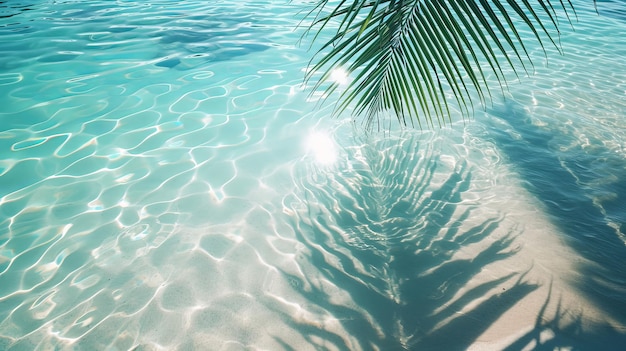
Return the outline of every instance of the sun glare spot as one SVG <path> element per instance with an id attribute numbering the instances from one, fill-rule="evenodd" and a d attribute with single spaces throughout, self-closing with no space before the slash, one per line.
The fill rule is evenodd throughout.
<path id="1" fill-rule="evenodd" d="M 336 68 L 331 72 L 330 79 L 330 80 L 342 86 L 347 85 L 349 81 L 349 77 L 347 71 L 342 68 Z"/>
<path id="2" fill-rule="evenodd" d="M 307 150 L 315 159 L 317 163 L 325 165 L 329 165 L 333 163 L 337 160 L 337 153 L 336 144 L 328 134 L 320 132 L 312 132 L 309 136 L 307 140 Z"/>

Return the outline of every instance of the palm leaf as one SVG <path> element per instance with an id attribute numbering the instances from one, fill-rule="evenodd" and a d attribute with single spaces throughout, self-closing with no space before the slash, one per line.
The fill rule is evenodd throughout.
<path id="1" fill-rule="evenodd" d="M 365 115 L 365 126 L 372 127 L 382 114 L 391 113 L 403 125 L 418 123 L 421 129 L 423 122 L 432 128 L 436 123 L 440 126 L 452 120 L 452 102 L 459 106 L 462 117 L 470 115 L 476 102 L 484 106 L 492 97 L 491 89 L 495 83 L 503 92 L 507 86 L 506 72 L 511 71 L 518 77 L 520 68 L 528 75 L 528 68 L 533 66 L 525 37 L 520 34 L 522 30 L 529 31 L 545 53 L 544 42 L 548 42 L 559 49 L 555 36 L 559 35 L 558 13 L 562 12 L 569 23 L 568 9 L 574 11 L 571 3 L 558 0 L 359 0 L 347 1 L 319 0 L 308 16 L 313 18 L 306 32 L 315 34 L 313 41 L 319 40 L 321 33 L 333 27 L 334 34 L 321 45 L 306 76 L 307 83 L 317 77 L 312 91 L 324 90 L 323 96 L 328 97 L 339 88 L 339 82 L 332 82 L 333 70 L 340 67 L 354 78 L 340 94 L 334 114 L 338 114 L 353 106 L 354 115 Z"/>

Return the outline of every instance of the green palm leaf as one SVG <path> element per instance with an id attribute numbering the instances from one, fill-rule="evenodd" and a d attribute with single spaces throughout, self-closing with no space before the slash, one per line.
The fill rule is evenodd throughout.
<path id="1" fill-rule="evenodd" d="M 557 0 L 368 0 L 319 0 L 308 16 L 313 19 L 306 32 L 317 32 L 313 40 L 319 40 L 320 32 L 334 26 L 334 34 L 325 42 L 314 57 L 317 61 L 307 72 L 306 81 L 319 77 L 312 90 L 324 90 L 324 97 L 338 90 L 339 83 L 332 80 L 334 69 L 343 68 L 353 79 L 340 95 L 335 113 L 340 113 L 353 106 L 355 115 L 364 115 L 366 127 L 371 128 L 383 113 L 391 113 L 404 125 L 417 123 L 421 129 L 423 121 L 430 127 L 444 124 L 452 119 L 450 101 L 456 101 L 463 117 L 472 113 L 477 95 L 481 106 L 492 98 L 491 88 L 495 81 L 503 92 L 507 85 L 506 71 L 510 69 L 517 75 L 521 67 L 526 74 L 533 64 L 520 30 L 529 30 L 543 49 L 545 40 L 558 48 L 553 32 L 558 36 L 558 12 L 562 12 L 569 23 L 568 7 L 573 10 L 571 3 Z"/>

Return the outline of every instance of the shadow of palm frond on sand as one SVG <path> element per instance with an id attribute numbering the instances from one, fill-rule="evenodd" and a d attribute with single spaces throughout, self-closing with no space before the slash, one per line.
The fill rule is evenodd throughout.
<path id="1" fill-rule="evenodd" d="M 540 203 L 551 221 L 561 232 L 565 241 L 580 257 L 571 259 L 582 278 L 570 283 L 598 307 L 622 329 L 599 324 L 592 330 L 577 329 L 575 324 L 554 329 L 582 342 L 582 345 L 598 343 L 605 350 L 621 349 L 626 341 L 626 265 L 623 259 L 626 255 L 626 248 L 624 244 L 626 216 L 626 169 L 621 158 L 599 143 L 585 148 L 574 141 L 580 131 L 573 130 L 569 131 L 556 130 L 548 125 L 540 126 L 533 123 L 530 116 L 525 113 L 522 107 L 510 102 L 488 111 L 495 118 L 488 134 L 520 176 L 526 188 Z M 551 326 L 539 324 L 533 331 L 534 335 Z M 569 144 L 567 148 L 556 147 L 564 143 Z M 529 333 L 523 340 L 531 338 Z M 592 140 L 592 136 L 588 134 L 587 139 Z M 555 343 L 563 339 L 555 338 Z M 545 349 L 553 349 L 548 344 Z"/>
<path id="2" fill-rule="evenodd" d="M 571 311 L 564 307 L 560 298 L 556 301 L 557 308 L 551 313 L 547 312 L 554 299 L 552 283 L 550 283 L 547 296 L 536 318 L 536 322 L 533 328 L 519 336 L 511 343 L 501 350 L 506 351 L 529 350 L 558 350 L 562 349 L 575 350 L 621 350 L 624 341 L 623 336 L 611 328 L 604 327 L 589 330 L 583 321 L 583 315 L 579 312 Z"/>
<path id="3" fill-rule="evenodd" d="M 311 168 L 301 178 L 306 206 L 295 219 L 297 240 L 305 246 L 305 259 L 310 265 L 303 265 L 301 276 L 283 272 L 287 279 L 300 281 L 295 286 L 298 293 L 313 304 L 331 314 L 333 323 L 339 323 L 347 335 L 339 335 L 321 326 L 291 321 L 314 347 L 344 350 L 462 350 L 468 347 L 504 313 L 539 286 L 525 280 L 523 272 L 485 275 L 489 267 L 516 254 L 518 248 L 514 242 L 517 232 L 516 228 L 503 226 L 503 217 L 473 216 L 478 207 L 462 198 L 472 185 L 471 169 L 464 160 L 441 154 L 435 133 L 421 139 L 414 137 L 387 138 L 373 143 L 369 142 L 347 150 L 346 163 L 330 173 Z"/>

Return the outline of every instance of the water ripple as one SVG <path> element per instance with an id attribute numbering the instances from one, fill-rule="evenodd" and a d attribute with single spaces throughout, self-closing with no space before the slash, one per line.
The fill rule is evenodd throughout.
<path id="1" fill-rule="evenodd" d="M 620 312 L 603 308 L 602 299 L 620 302 L 624 273 L 611 256 L 623 227 L 624 99 L 623 38 L 615 34 L 625 26 L 618 18 L 596 18 L 591 10 L 579 12 L 581 30 L 561 34 L 565 55 L 552 55 L 547 67 L 535 62 L 536 74 L 510 85 L 510 99 L 524 106 L 524 121 L 510 121 L 515 111 L 493 109 L 437 132 L 395 131 L 367 136 L 347 122 L 329 120 L 333 106 L 319 108 L 308 102 L 301 78 L 310 53 L 294 44 L 299 40 L 297 11 L 311 2 L 258 1 L 180 2 L 162 1 L 143 2 L 59 1 L 26 6 L 14 1 L 0 5 L 0 26 L 0 231 L 0 350 L 175 349 L 258 348 L 277 350 L 453 348 L 497 340 L 530 330 L 514 344 L 508 339 L 499 348 L 527 346 L 535 332 L 575 338 L 614 336 L 622 341 L 624 333 L 598 333 L 586 326 L 610 329 L 625 324 Z M 575 214 L 580 228 L 602 228 L 601 237 L 589 231 L 574 240 L 590 244 L 587 256 L 563 240 L 575 232 L 562 223 Z M 312 133 L 324 134 L 316 148 L 334 154 L 322 164 L 307 141 Z M 562 176 L 542 193 L 532 189 L 550 178 L 550 171 Z M 541 163 L 543 168 L 523 167 L 524 156 Z M 525 154 L 511 157 L 510 145 L 518 145 Z M 525 143 L 534 136 L 553 136 L 541 142 Z M 586 204 L 589 211 L 581 214 L 575 204 Z"/>

